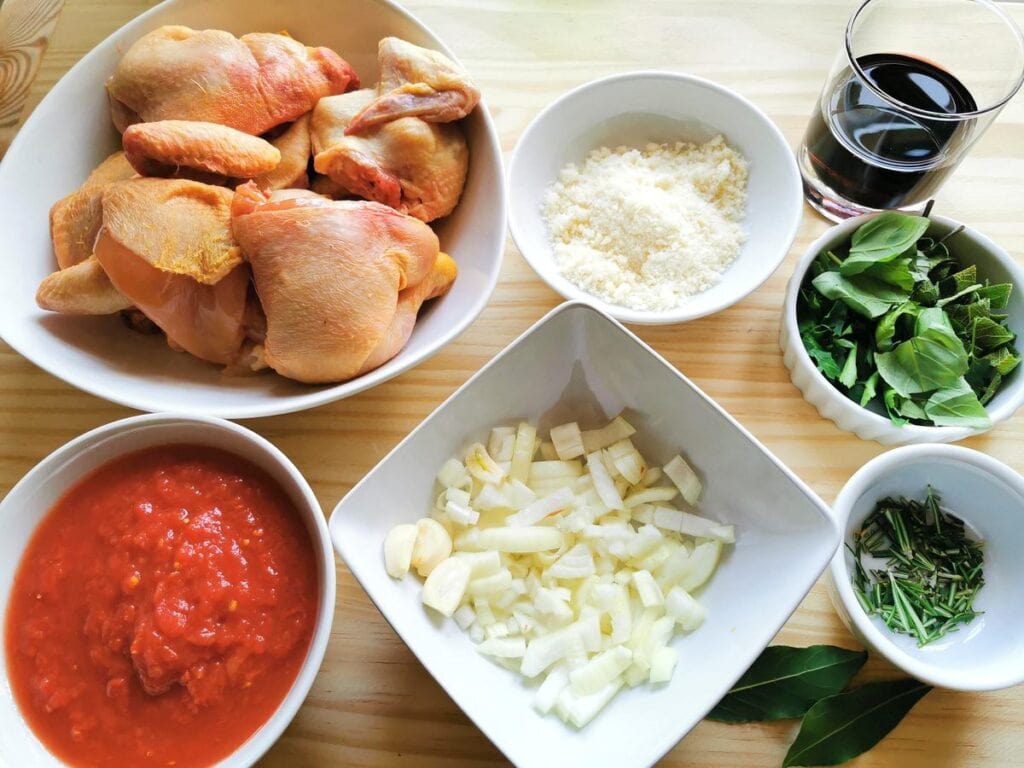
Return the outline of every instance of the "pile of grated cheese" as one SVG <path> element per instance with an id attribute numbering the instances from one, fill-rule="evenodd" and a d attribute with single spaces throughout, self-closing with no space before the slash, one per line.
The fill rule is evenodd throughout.
<path id="1" fill-rule="evenodd" d="M 545 195 L 542 211 L 553 240 L 556 262 L 565 277 L 582 289 L 610 303 L 637 310 L 660 311 L 680 307 L 687 298 L 714 285 L 737 256 L 746 238 L 741 224 L 746 204 L 747 162 L 718 135 L 706 143 L 647 144 L 643 149 L 624 147 L 594 149 L 581 166 L 567 165 Z"/>

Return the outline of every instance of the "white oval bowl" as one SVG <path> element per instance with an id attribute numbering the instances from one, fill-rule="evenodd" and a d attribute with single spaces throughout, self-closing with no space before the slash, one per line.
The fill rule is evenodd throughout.
<path id="1" fill-rule="evenodd" d="M 798 263 L 788 284 L 781 321 L 780 344 L 792 380 L 806 399 L 822 416 L 831 420 L 841 429 L 885 445 L 958 441 L 989 430 L 961 427 L 940 427 L 909 424 L 901 427 L 892 424 L 888 417 L 861 406 L 836 389 L 815 366 L 804 347 L 797 324 L 796 305 L 800 287 L 810 265 L 819 253 L 848 239 L 858 227 L 878 214 L 865 214 L 845 221 L 832 227 L 812 243 Z M 976 264 L 980 278 L 998 282 L 1011 282 L 1014 287 L 1007 310 L 1009 328 L 1017 333 L 1024 331 L 1024 271 L 1007 252 L 977 230 L 967 227 L 956 238 L 956 253 L 950 253 L 965 265 Z M 1010 418 L 1024 402 L 1024 379 L 1019 368 L 1008 377 L 986 408 L 993 426 Z M 959 221 L 932 214 L 929 234 L 944 236 L 961 225 Z"/>
<path id="2" fill-rule="evenodd" d="M 832 507 L 847 542 L 879 500 L 890 495 L 921 499 L 929 483 L 942 498 L 942 506 L 964 520 L 985 542 L 983 570 L 986 582 L 976 597 L 975 608 L 985 613 L 944 638 L 919 649 L 912 637 L 893 633 L 876 617 L 868 617 L 857 601 L 851 583 L 852 555 L 841 545 L 831 562 L 829 591 L 835 608 L 851 632 L 866 646 L 913 677 L 935 686 L 964 691 L 994 690 L 1024 683 L 1024 614 L 1020 609 L 1020 586 L 1024 581 L 1024 559 L 1019 555 L 1024 546 L 1024 478 L 1009 467 L 983 453 L 955 445 L 914 445 L 893 449 L 868 462 L 844 486 Z"/>
<path id="3" fill-rule="evenodd" d="M 300 384 L 271 373 L 253 376 L 225 376 L 218 367 L 169 350 L 163 337 L 147 337 L 127 330 L 117 317 L 68 317 L 46 312 L 35 306 L 37 284 L 56 267 L 49 238 L 48 210 L 55 201 L 75 190 L 102 159 L 120 146 L 110 120 L 104 83 L 125 49 L 146 32 L 165 24 L 224 29 L 237 34 L 286 29 L 305 44 L 334 47 L 370 84 L 377 79 L 376 51 L 379 38 L 393 34 L 453 56 L 450 50 L 417 19 L 390 0 L 343 0 L 333 3 L 305 0 L 283 3 L 272 0 L 168 0 L 118 30 L 89 53 L 58 82 L 20 130 L 0 166 L 0 250 L 7 265 L 0 286 L 0 335 L 18 352 L 48 372 L 91 394 L 140 410 L 180 412 L 234 418 L 252 418 L 302 410 L 353 395 L 396 376 L 435 354 L 465 330 L 484 308 L 497 282 L 506 232 L 505 196 L 500 143 L 487 108 L 482 103 L 464 123 L 471 154 L 469 176 L 459 207 L 436 228 L 443 248 L 458 262 L 460 275 L 447 295 L 426 305 L 406 348 L 383 366 L 346 383 L 318 386 Z"/>
<path id="4" fill-rule="evenodd" d="M 802 186 L 794 155 L 780 131 L 762 111 L 734 91 L 695 76 L 674 72 L 645 71 L 616 75 L 588 83 L 565 94 L 540 113 L 520 137 L 509 164 L 509 219 L 514 242 L 532 268 L 551 288 L 566 298 L 587 301 L 620 321 L 639 324 L 673 324 L 697 318 L 722 310 L 742 299 L 766 281 L 785 257 L 796 235 L 803 208 Z M 579 288 L 562 274 L 554 257 L 549 231 L 540 209 L 544 194 L 567 163 L 581 163 L 591 149 L 623 145 L 642 148 L 647 142 L 706 141 L 719 133 L 749 161 L 747 210 L 743 225 L 748 237 L 735 261 L 726 269 L 719 282 L 677 308 L 664 311 L 642 311 L 611 304 Z"/>
<path id="5" fill-rule="evenodd" d="M 220 768 L 244 768 L 255 763 L 278 738 L 295 715 L 312 686 L 324 656 L 334 618 L 336 578 L 333 550 L 324 516 L 312 489 L 292 462 L 270 442 L 244 427 L 216 418 L 153 414 L 122 419 L 88 432 L 54 451 L 25 475 L 0 504 L 0 523 L 5 534 L 0 538 L 0 620 L 5 624 L 11 586 L 22 556 L 36 528 L 68 489 L 92 471 L 124 454 L 156 446 L 174 443 L 194 443 L 218 448 L 240 456 L 264 470 L 286 492 L 303 518 L 315 553 L 320 591 L 316 626 L 303 664 L 289 691 L 270 718 L 232 754 L 216 765 Z M 0 764 L 26 768 L 55 768 L 64 764 L 48 752 L 29 727 L 16 704 L 7 677 L 6 644 L 0 645 Z"/>

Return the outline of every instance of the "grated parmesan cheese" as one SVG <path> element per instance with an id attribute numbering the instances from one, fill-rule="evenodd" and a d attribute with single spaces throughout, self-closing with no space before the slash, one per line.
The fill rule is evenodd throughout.
<path id="1" fill-rule="evenodd" d="M 746 238 L 741 224 L 746 204 L 747 162 L 718 135 L 706 143 L 649 144 L 642 149 L 621 146 L 614 149 L 604 147 L 590 152 L 582 166 L 571 164 L 562 169 L 559 178 L 547 191 L 541 208 L 552 237 L 556 262 L 566 278 L 581 288 L 613 304 L 639 310 L 657 311 L 678 308 L 687 298 L 714 285 L 737 256 Z"/>

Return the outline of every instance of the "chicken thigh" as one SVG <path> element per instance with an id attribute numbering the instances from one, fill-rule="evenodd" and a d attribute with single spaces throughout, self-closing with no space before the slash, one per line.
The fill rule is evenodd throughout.
<path id="1" fill-rule="evenodd" d="M 146 178 L 112 184 L 103 195 L 103 222 L 94 253 L 115 287 L 166 333 L 170 345 L 215 364 L 234 365 L 243 357 L 250 274 L 230 230 L 231 190 L 193 181 Z"/>
<path id="2" fill-rule="evenodd" d="M 267 364 L 284 376 L 311 384 L 347 380 L 388 360 L 404 345 L 420 302 L 447 290 L 455 276 L 454 264 L 445 256 L 438 271 L 439 244 L 435 233 L 422 222 L 376 203 L 361 201 L 334 201 L 308 196 L 273 201 L 252 182 L 237 189 L 232 206 L 232 228 L 251 265 L 254 283 L 266 315 L 267 324 L 264 354 Z"/>
<path id="3" fill-rule="evenodd" d="M 165 120 L 188 120 L 218 123 L 255 136 L 310 111 L 321 97 L 345 92 L 350 86 L 358 88 L 358 78 L 350 65 L 331 49 L 308 47 L 283 34 L 255 33 L 238 37 L 221 30 L 195 30 L 182 26 L 163 26 L 141 37 L 127 50 L 107 82 L 112 116 L 117 129 L 123 132 L 131 123 Z"/>
<path id="4" fill-rule="evenodd" d="M 353 118 L 376 99 L 376 91 L 366 89 L 322 99 L 314 110 L 311 127 L 315 169 L 347 189 L 361 196 L 384 204 L 427 222 L 448 215 L 457 204 L 465 183 L 469 159 L 468 145 L 457 124 L 427 122 L 418 117 L 402 117 L 370 129 L 359 135 L 348 135 L 347 128 Z"/>

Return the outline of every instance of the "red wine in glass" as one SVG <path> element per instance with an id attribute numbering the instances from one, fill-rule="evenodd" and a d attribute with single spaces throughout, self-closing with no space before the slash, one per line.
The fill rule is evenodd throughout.
<path id="1" fill-rule="evenodd" d="M 901 54 L 880 53 L 862 56 L 856 59 L 867 80 L 894 101 L 884 99 L 849 68 L 843 70 L 825 91 L 820 109 L 812 116 L 805 138 L 808 164 L 819 181 L 843 198 L 866 208 L 889 209 L 921 204 L 930 198 L 956 166 L 959 145 L 970 138 L 972 120 L 956 116 L 977 110 L 975 101 L 965 86 L 951 74 L 929 62 Z M 899 108 L 900 104 L 914 108 L 917 112 Z M 931 116 L 949 114 L 949 119 Z"/>

